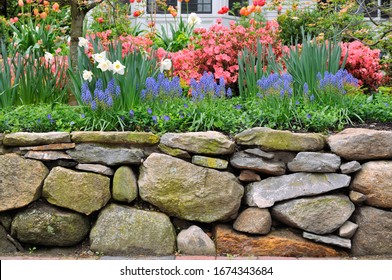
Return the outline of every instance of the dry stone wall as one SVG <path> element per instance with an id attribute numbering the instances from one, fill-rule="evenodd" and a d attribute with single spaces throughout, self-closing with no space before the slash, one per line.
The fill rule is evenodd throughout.
<path id="1" fill-rule="evenodd" d="M 218 132 L 167 133 L 160 137 L 151 133 L 137 132 L 80 132 L 24 133 L 0 134 L 0 254 L 13 253 L 33 246 L 62 247 L 88 243 L 92 251 L 108 255 L 168 255 L 176 253 L 195 255 L 281 256 L 300 257 L 331 257 L 373 255 L 392 255 L 392 132 L 363 129 L 347 129 L 337 134 L 328 136 L 312 133 L 294 133 L 261 127 L 247 130 L 231 138 Z"/>

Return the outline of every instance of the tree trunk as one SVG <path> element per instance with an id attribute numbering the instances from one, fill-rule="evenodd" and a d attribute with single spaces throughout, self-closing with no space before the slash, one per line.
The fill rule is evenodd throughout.
<path id="1" fill-rule="evenodd" d="M 72 22 L 71 20 L 70 41 L 70 63 L 71 63 L 70 67 L 72 67 L 73 71 L 77 71 L 78 65 L 78 47 L 79 37 L 83 37 L 83 29 L 84 19 L 88 11 L 88 10 L 84 9 L 79 5 L 71 0 L 70 4 L 71 8 L 71 14 Z"/>

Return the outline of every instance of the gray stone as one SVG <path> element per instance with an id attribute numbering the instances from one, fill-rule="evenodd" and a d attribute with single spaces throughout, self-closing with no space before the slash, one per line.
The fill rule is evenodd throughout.
<path id="1" fill-rule="evenodd" d="M 0 225 L 2 225 L 5 229 L 6 231 L 10 231 L 11 224 L 12 220 L 12 217 L 10 213 L 8 212 L 0 212 Z"/>
<path id="2" fill-rule="evenodd" d="M 355 161 L 352 161 L 345 163 L 340 166 L 340 169 L 343 174 L 347 174 L 354 173 L 360 170 L 361 168 L 361 164 L 359 162 Z"/>
<path id="3" fill-rule="evenodd" d="M 346 238 L 351 238 L 355 233 L 358 227 L 358 225 L 350 221 L 346 221 L 339 229 L 339 236 Z"/>
<path id="4" fill-rule="evenodd" d="M 270 150 L 293 151 L 319 151 L 323 149 L 325 145 L 325 138 L 321 134 L 309 133 L 293 133 L 289 131 L 278 130 L 274 130 L 266 127 L 258 127 L 254 128 L 248 129 L 234 136 L 236 143 L 240 145 L 251 145 L 260 146 L 262 150 L 272 151 Z"/>
<path id="5" fill-rule="evenodd" d="M 93 144 L 77 144 L 74 150 L 68 150 L 67 152 L 72 158 L 81 163 L 96 163 L 111 166 L 117 165 L 136 164 L 140 164 L 144 155 L 143 150 L 138 148 L 116 148 L 110 147 L 100 146 Z"/>
<path id="6" fill-rule="evenodd" d="M 238 178 L 240 181 L 245 182 L 256 182 L 261 181 L 261 176 L 253 171 L 249 170 L 241 170 L 241 172 Z"/>
<path id="7" fill-rule="evenodd" d="M 167 133 L 162 136 L 160 143 L 169 147 L 181 149 L 195 154 L 216 155 L 230 154 L 234 152 L 235 147 L 235 143 L 222 133 L 213 131 L 206 132 L 198 132 L 176 133 Z"/>
<path id="8" fill-rule="evenodd" d="M 295 152 L 275 151 L 277 152 L 274 152 L 274 161 L 276 161 L 283 162 L 287 164 L 292 161 L 296 157 L 297 153 Z"/>
<path id="9" fill-rule="evenodd" d="M 61 160 L 59 159 L 66 160 L 72 160 L 72 158 L 70 156 L 63 152 L 55 151 L 28 151 L 24 156 L 25 158 L 36 159 L 42 161 L 48 161 Z"/>
<path id="10" fill-rule="evenodd" d="M 276 204 L 271 210 L 271 214 L 273 218 L 287 225 L 313 233 L 320 234 L 324 234 L 331 233 L 343 225 L 351 216 L 355 209 L 354 205 L 347 196 L 341 195 L 324 195 L 322 196 L 294 199 Z"/>
<path id="11" fill-rule="evenodd" d="M 254 149 L 248 149 L 244 150 L 244 152 L 249 154 L 261 157 L 267 159 L 273 159 L 275 155 L 273 154 L 275 153 L 268 153 L 257 148 L 252 148 Z"/>
<path id="12" fill-rule="evenodd" d="M 169 215 L 191 221 L 212 222 L 219 220 L 226 220 L 236 216 L 240 205 L 244 190 L 242 186 L 233 174 L 226 172 L 222 172 L 212 169 L 200 167 L 187 162 L 167 155 L 154 153 L 146 159 L 140 169 L 139 183 L 139 192 L 142 199 L 156 206 L 162 211 Z"/>
<path id="13" fill-rule="evenodd" d="M 136 145 L 146 146 L 150 146 L 159 143 L 159 136 L 149 132 L 137 132 L 127 131 L 123 132 L 113 131 L 108 132 L 98 131 L 76 131 L 71 133 L 72 141 L 76 143 L 90 143 L 113 144 Z"/>
<path id="14" fill-rule="evenodd" d="M 0 225 L 0 254 L 3 253 L 13 253 L 17 252 L 17 248 L 7 239 L 7 236 L 8 234 L 2 225 Z"/>
<path id="15" fill-rule="evenodd" d="M 338 246 L 344 248 L 351 249 L 351 240 L 349 239 L 343 238 L 333 235 L 327 235 L 323 236 L 310 233 L 306 232 L 303 232 L 303 237 L 307 239 L 313 240 L 320 243 L 328 244 Z"/>
<path id="16" fill-rule="evenodd" d="M 363 164 L 361 170 L 357 173 L 355 175 L 350 186 L 350 189 L 359 192 L 367 196 L 365 203 L 371 206 L 383 208 L 392 208 L 392 161 L 371 161 Z"/>
<path id="17" fill-rule="evenodd" d="M 8 154 L 0 156 L 0 202 L 0 211 L 4 211 L 23 207 L 36 200 L 41 196 L 42 186 L 44 180 L 49 172 L 43 163 L 35 160 L 25 159 L 15 154 Z"/>
<path id="18" fill-rule="evenodd" d="M 31 146 L 44 145 L 58 143 L 67 143 L 71 142 L 70 138 L 70 134 L 67 132 L 55 132 L 39 133 L 17 132 L 18 133 L 5 134 L 3 141 L 4 146 Z"/>
<path id="19" fill-rule="evenodd" d="M 272 175 L 281 175 L 285 174 L 286 170 L 286 165 L 282 162 L 277 162 L 249 154 L 243 151 L 235 153 L 231 158 L 230 163 L 234 168 L 252 170 L 259 172 Z"/>
<path id="20" fill-rule="evenodd" d="M 382 131 L 359 128 L 348 128 L 337 134 L 330 136 L 327 140 L 332 152 L 348 160 L 360 160 L 383 159 L 392 158 L 392 131 Z"/>
<path id="21" fill-rule="evenodd" d="M 194 225 L 187 229 L 180 232 L 177 237 L 177 245 L 178 249 L 181 254 L 190 255 L 216 255 L 216 251 L 214 242 L 210 238 L 202 229 Z"/>
<path id="22" fill-rule="evenodd" d="M 272 221 L 270 213 L 268 209 L 262 209 L 255 207 L 250 207 L 241 212 L 233 224 L 233 228 L 238 231 L 243 232 L 254 234 L 268 234 L 271 229 Z"/>
<path id="23" fill-rule="evenodd" d="M 163 144 L 159 144 L 158 146 L 159 150 L 166 154 L 170 155 L 170 156 L 187 159 L 191 158 L 190 154 L 186 151 L 176 148 L 172 148 L 167 146 Z"/>
<path id="24" fill-rule="evenodd" d="M 315 195 L 346 187 L 349 185 L 351 178 L 346 175 L 330 173 L 323 174 L 309 173 L 294 173 L 296 174 L 285 175 L 277 177 L 271 177 L 261 181 L 252 183 L 246 186 L 245 193 L 245 201 L 248 206 L 256 206 L 260 208 L 265 208 L 273 206 L 275 202 L 303 196 Z"/>
<path id="25" fill-rule="evenodd" d="M 292 162 L 288 163 L 288 169 L 293 172 L 315 172 L 320 173 L 335 172 L 339 169 L 341 162 L 340 157 L 336 155 L 328 153 L 308 152 L 299 152 Z"/>
<path id="26" fill-rule="evenodd" d="M 19 150 L 24 151 L 45 151 L 64 150 L 71 149 L 75 148 L 75 143 L 60 143 L 56 144 L 52 144 L 37 146 L 32 146 L 20 147 Z"/>
<path id="27" fill-rule="evenodd" d="M 104 175 L 111 176 L 114 174 L 114 171 L 109 167 L 103 165 L 97 164 L 77 164 L 75 167 L 76 169 L 84 171 L 89 171 L 95 173 Z"/>
<path id="28" fill-rule="evenodd" d="M 390 255 L 392 251 L 392 212 L 365 206 L 363 207 L 359 207 L 355 212 L 353 216 L 353 221 L 358 224 L 358 228 L 352 240 L 352 253 L 354 256 L 369 255 Z"/>
<path id="29" fill-rule="evenodd" d="M 356 204 L 361 204 L 366 201 L 367 197 L 367 196 L 359 192 L 354 191 L 350 191 L 349 194 L 349 196 L 352 202 L 354 202 Z"/>
<path id="30" fill-rule="evenodd" d="M 101 252 L 107 255 L 120 255 L 124 256 L 131 255 L 169 255 L 174 254 L 176 247 L 176 236 L 174 228 L 170 221 L 169 217 L 163 213 L 150 211 L 138 210 L 134 208 L 114 204 L 110 204 L 101 211 L 97 221 L 90 234 L 91 250 Z"/>
<path id="31" fill-rule="evenodd" d="M 6 150 L 3 145 L 0 145 L 0 155 L 4 155 L 6 152 Z"/>
<path id="32" fill-rule="evenodd" d="M 11 228 L 11 234 L 21 242 L 32 244 L 48 246 L 72 246 L 79 243 L 85 239 L 90 229 L 90 222 L 87 216 L 75 212 L 55 207 L 46 203 L 38 202 L 23 210 L 17 213 L 13 220 Z"/>
<path id="33" fill-rule="evenodd" d="M 116 170 L 113 180 L 113 188 L 112 195 L 114 200 L 126 202 L 130 203 L 137 198 L 138 194 L 137 179 L 134 173 L 130 167 L 126 166 L 122 166 Z"/>
<path id="34" fill-rule="evenodd" d="M 227 169 L 228 163 L 228 161 L 216 158 L 202 156 L 196 155 L 192 157 L 192 163 L 200 166 L 222 170 Z"/>
<path id="35" fill-rule="evenodd" d="M 83 172 L 79 172 L 60 167 L 54 167 L 51 171 L 44 183 L 42 195 L 49 203 L 76 211 L 88 215 L 102 208 L 109 200 L 111 196 L 110 191 L 110 180 L 108 177 L 98 174 Z"/>

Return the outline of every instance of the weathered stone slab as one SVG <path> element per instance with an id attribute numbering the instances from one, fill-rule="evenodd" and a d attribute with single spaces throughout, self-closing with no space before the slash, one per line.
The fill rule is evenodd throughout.
<path id="1" fill-rule="evenodd" d="M 360 163 L 356 161 L 351 161 L 346 163 L 345 163 L 340 166 L 340 169 L 343 174 L 348 174 L 353 173 L 358 171 L 362 168 Z"/>
<path id="2" fill-rule="evenodd" d="M 307 152 L 299 152 L 292 162 L 288 163 L 287 167 L 290 171 L 295 172 L 313 172 L 322 173 L 335 172 L 339 169 L 341 162 L 340 157 L 334 154 L 329 153 Z"/>
<path id="3" fill-rule="evenodd" d="M 69 210 L 61 209 L 45 203 L 40 202 L 34 204 L 28 208 L 21 211 L 17 214 L 13 220 L 11 228 L 11 234 L 20 241 L 26 243 L 49 246 L 72 246 L 79 243 L 85 239 L 90 229 L 90 222 L 87 216 Z"/>
<path id="4" fill-rule="evenodd" d="M 285 229 L 275 230 L 264 236 L 258 236 L 245 234 L 236 232 L 226 225 L 219 225 L 215 227 L 215 232 L 214 234 L 216 242 L 217 252 L 220 255 L 230 254 L 235 255 L 241 252 L 241 255 L 248 256 L 270 256 L 293 257 L 337 257 L 344 256 L 347 254 L 330 247 L 312 242 L 303 238 L 302 236 Z"/>
<path id="5" fill-rule="evenodd" d="M 245 182 L 256 182 L 261 181 L 261 176 L 253 171 L 249 170 L 241 170 L 241 172 L 238 178 L 240 181 Z"/>
<path id="6" fill-rule="evenodd" d="M 273 206 L 275 202 L 303 196 L 307 196 L 320 194 L 328 192 L 332 190 L 348 187 L 351 179 L 349 176 L 340 174 L 328 173 L 324 174 L 306 173 L 294 173 L 296 174 L 285 175 L 277 177 L 271 177 L 261 181 L 252 183 L 246 186 L 245 193 L 245 201 L 248 206 L 256 206 L 260 208 L 265 208 Z"/>
<path id="7" fill-rule="evenodd" d="M 113 180 L 113 188 L 112 195 L 114 200 L 126 202 L 131 202 L 137 198 L 138 194 L 137 179 L 134 173 L 130 167 L 126 166 L 122 166 L 116 170 Z"/>
<path id="8" fill-rule="evenodd" d="M 163 144 L 159 144 L 158 146 L 159 150 L 166 154 L 170 155 L 171 156 L 180 158 L 184 158 L 186 159 L 191 158 L 190 154 L 186 151 L 176 148 L 172 148 L 167 146 Z"/>
<path id="9" fill-rule="evenodd" d="M 44 151 L 63 150 L 71 149 L 75 148 L 75 143 L 60 143 L 56 144 L 52 144 L 37 146 L 32 146 L 20 147 L 19 150 L 24 151 Z"/>
<path id="10" fill-rule="evenodd" d="M 385 211 L 376 208 L 364 206 L 365 207 L 359 207 L 355 212 L 353 216 L 353 221 L 358 224 L 358 228 L 352 240 L 352 253 L 354 256 L 369 255 L 390 255 L 392 251 L 392 211 Z"/>
<path id="11" fill-rule="evenodd" d="M 8 154 L 0 156 L 0 211 L 4 211 L 23 207 L 36 200 L 41 196 L 42 185 L 45 178 L 48 175 L 49 171 L 43 163 L 35 160 L 25 159 L 15 154 Z"/>
<path id="12" fill-rule="evenodd" d="M 79 170 L 93 172 L 99 174 L 110 176 L 112 176 L 114 173 L 113 169 L 104 165 L 96 164 L 78 164 L 74 167 Z"/>
<path id="13" fill-rule="evenodd" d="M 159 136 L 149 132 L 113 132 L 91 131 L 76 131 L 71 133 L 71 137 L 73 142 L 78 143 L 90 143 L 113 144 L 117 144 L 138 145 L 149 146 L 157 144 L 160 140 Z"/>
<path id="14" fill-rule="evenodd" d="M 101 252 L 107 255 L 118 255 L 122 256 L 137 255 L 169 255 L 174 254 L 176 247 L 176 236 L 174 228 L 170 221 L 169 217 L 163 213 L 150 211 L 138 210 L 134 208 L 114 204 L 110 204 L 101 211 L 97 221 L 90 234 L 91 250 Z"/>
<path id="15" fill-rule="evenodd" d="M 68 150 L 67 154 L 77 161 L 81 163 L 94 163 L 112 166 L 117 165 L 136 164 L 140 164 L 144 155 L 143 150 L 138 148 L 118 148 L 101 146 L 93 144 L 77 144 L 74 150 Z"/>
<path id="16" fill-rule="evenodd" d="M 313 233 L 320 234 L 324 234 L 331 233 L 343 225 L 351 216 L 355 209 L 354 205 L 347 196 L 341 195 L 324 195 L 322 196 L 312 197 L 295 199 L 284 202 L 277 203 L 271 210 L 271 214 L 273 218 L 287 225 Z"/>
<path id="17" fill-rule="evenodd" d="M 379 207 L 384 208 L 392 208 L 392 161 L 370 161 L 372 162 L 367 162 L 362 165 L 362 169 L 356 174 L 349 189 L 359 192 L 367 196 L 365 203 L 371 206 Z"/>
<path id="18" fill-rule="evenodd" d="M 105 176 L 97 174 L 85 172 L 79 172 L 60 167 L 54 167 L 51 171 L 44 183 L 42 195 L 49 203 L 76 211 L 88 215 L 97 210 L 101 209 L 109 200 L 111 196 L 110 191 L 110 179 Z"/>
<path id="19" fill-rule="evenodd" d="M 303 232 L 303 237 L 307 239 L 313 240 L 317 242 L 326 244 L 338 246 L 344 248 L 351 249 L 351 240 L 349 239 L 343 238 L 333 235 L 327 235 L 323 236 L 310 233 L 306 232 Z"/>
<path id="20" fill-rule="evenodd" d="M 167 155 L 154 153 L 146 159 L 140 169 L 140 174 L 138 183 L 140 196 L 143 200 L 148 202 L 156 206 L 161 210 L 169 215 L 187 220 L 205 222 L 210 222 L 229 219 L 237 214 L 243 193 L 243 188 L 234 175 L 227 172 L 222 172 L 212 169 L 200 167 L 187 162 Z"/>
<path id="21" fill-rule="evenodd" d="M 231 158 L 230 163 L 234 168 L 252 170 L 259 172 L 272 175 L 283 175 L 286 171 L 286 167 L 285 163 L 281 162 L 277 162 L 252 155 L 243 151 L 235 153 Z"/>
<path id="22" fill-rule="evenodd" d="M 192 157 L 192 163 L 197 165 L 209 168 L 217 169 L 222 170 L 227 169 L 228 163 L 228 161 L 216 158 L 202 156 L 196 155 Z"/>
<path id="23" fill-rule="evenodd" d="M 392 131 L 382 131 L 359 128 L 348 128 L 337 134 L 329 136 L 327 140 L 332 152 L 348 160 L 360 160 L 383 159 L 392 158 Z"/>
<path id="24" fill-rule="evenodd" d="M 268 153 L 257 148 L 252 148 L 254 149 L 248 149 L 244 150 L 244 152 L 255 156 L 261 157 L 267 159 L 273 159 L 275 155 L 273 154 L 275 153 Z"/>
<path id="25" fill-rule="evenodd" d="M 238 134 L 234 137 L 237 144 L 242 145 L 255 145 L 259 146 L 263 149 L 267 150 L 296 151 L 298 152 L 303 151 L 319 151 L 323 149 L 326 143 L 324 138 L 321 134 L 309 133 L 293 133 L 288 131 L 276 130 L 264 127 L 258 127 L 254 128 L 248 129 Z"/>
<path id="26" fill-rule="evenodd" d="M 272 221 L 270 213 L 268 209 L 262 209 L 255 207 L 250 207 L 241 212 L 233 224 L 233 228 L 238 231 L 243 232 L 254 234 L 268 234 L 271 229 Z"/>
<path id="27" fill-rule="evenodd" d="M 187 229 L 180 232 L 177 237 L 177 245 L 178 249 L 181 254 L 190 255 L 202 255 L 202 256 L 206 255 L 208 256 L 212 255 L 216 255 L 216 251 L 214 242 L 211 239 L 202 229 L 194 225 Z"/>
<path id="28" fill-rule="evenodd" d="M 358 225 L 350 221 L 346 221 L 339 229 L 339 236 L 346 238 L 351 238 L 355 233 L 358 228 Z"/>
<path id="29" fill-rule="evenodd" d="M 55 151 L 29 151 L 23 156 L 26 158 L 35 159 L 43 161 L 48 161 L 61 160 L 59 159 L 66 160 L 72 160 L 72 157 L 71 157 L 67 154 L 63 152 Z"/>
<path id="30" fill-rule="evenodd" d="M 235 147 L 235 143 L 222 133 L 213 131 L 206 132 L 198 132 L 176 133 L 167 133 L 162 136 L 160 143 L 172 148 L 178 148 L 196 154 L 217 155 L 230 154 L 234 152 Z"/>
<path id="31" fill-rule="evenodd" d="M 4 146 L 31 146 L 44 145 L 58 143 L 66 143 L 71 142 L 70 138 L 70 134 L 66 132 L 55 132 L 39 133 L 17 132 L 18 133 L 5 134 L 3 141 Z"/>

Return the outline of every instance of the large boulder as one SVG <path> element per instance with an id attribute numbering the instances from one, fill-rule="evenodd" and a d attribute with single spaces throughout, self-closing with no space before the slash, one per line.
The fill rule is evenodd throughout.
<path id="1" fill-rule="evenodd" d="M 67 132 L 55 132 L 39 133 L 17 132 L 18 133 L 5 134 L 3 141 L 4 146 L 34 146 L 51 144 L 58 143 L 66 143 L 70 142 L 70 134 Z"/>
<path id="2" fill-rule="evenodd" d="M 46 200 L 52 204 L 70 209 L 88 215 L 102 208 L 108 202 L 111 197 L 110 190 L 110 180 L 108 177 L 98 174 L 83 172 L 79 172 L 61 167 L 54 167 L 51 171 L 44 183 L 42 195 Z"/>
<path id="3" fill-rule="evenodd" d="M 271 214 L 273 218 L 287 225 L 307 231 L 312 233 L 321 234 L 331 233 L 336 230 L 348 220 L 354 211 L 355 207 L 348 197 L 343 195 L 323 195 L 323 196 L 304 198 L 295 199 L 284 202 L 277 203 L 271 210 Z"/>
<path id="4" fill-rule="evenodd" d="M 97 221 L 90 234 L 91 250 L 110 255 L 170 255 L 174 253 L 176 248 L 176 236 L 174 228 L 168 216 L 163 213 L 140 210 L 133 208 L 114 204 L 110 204 L 101 211 Z"/>
<path id="5" fill-rule="evenodd" d="M 369 255 L 390 255 L 392 251 L 392 212 L 366 206 L 364 207 L 359 207 L 355 212 L 352 219 L 358 224 L 358 228 L 352 240 L 352 253 L 354 256 Z"/>
<path id="6" fill-rule="evenodd" d="M 324 138 L 321 134 L 309 133 L 293 133 L 289 131 L 275 130 L 265 127 L 258 127 L 254 128 L 248 129 L 234 136 L 236 143 L 240 145 L 255 146 L 259 146 L 263 149 L 268 150 L 295 151 L 299 152 L 302 151 L 319 151 L 323 149 L 326 143 Z"/>
<path id="7" fill-rule="evenodd" d="M 113 180 L 113 186 L 112 195 L 114 200 L 126 202 L 131 202 L 137 198 L 138 194 L 137 178 L 131 168 L 127 166 L 122 166 L 116 170 Z"/>
<path id="8" fill-rule="evenodd" d="M 197 226 L 193 225 L 187 229 L 183 230 L 178 234 L 177 239 L 177 246 L 180 253 L 187 255 L 215 255 L 216 253 L 215 244 L 211 239 L 202 229 Z"/>
<path id="9" fill-rule="evenodd" d="M 43 163 L 35 160 L 25 159 L 15 154 L 0 155 L 0 202 L 0 211 L 4 211 L 17 208 L 20 208 L 27 205 L 33 201 L 37 200 L 41 195 L 43 181 L 49 172 Z"/>
<path id="10" fill-rule="evenodd" d="M 332 152 L 348 160 L 360 160 L 383 159 L 392 158 L 392 131 L 382 131 L 359 128 L 348 128 L 337 134 L 329 136 L 327 140 Z"/>
<path id="11" fill-rule="evenodd" d="M 77 161 L 81 163 L 95 163 L 112 166 L 116 165 L 135 164 L 137 165 L 141 163 L 144 153 L 142 149 L 138 148 L 118 148 L 106 146 L 102 146 L 97 144 L 79 144 L 73 149 L 67 151 L 67 154 Z"/>
<path id="12" fill-rule="evenodd" d="M 222 172 L 212 169 L 200 167 L 187 162 L 167 155 L 162 154 L 152 153 L 143 163 L 140 169 L 139 183 L 139 192 L 142 199 L 156 206 L 161 210 L 169 215 L 188 220 L 204 222 L 213 222 L 219 220 L 226 220 L 232 218 L 237 214 L 241 201 L 242 196 L 244 191 L 242 186 L 233 174 L 226 172 Z"/>
<path id="13" fill-rule="evenodd" d="M 219 225 L 215 227 L 214 232 L 217 250 L 217 254 L 221 255 L 230 254 L 235 255 L 241 252 L 241 255 L 248 256 L 270 256 L 293 257 L 336 257 L 348 255 L 346 253 L 327 246 L 315 243 L 305 239 L 299 234 L 297 234 L 286 229 L 281 229 L 272 231 L 267 235 L 250 235 L 236 232 L 230 227 L 226 225 Z"/>
<path id="14" fill-rule="evenodd" d="M 85 239 L 90 229 L 90 223 L 89 218 L 84 215 L 68 210 L 58 208 L 54 206 L 39 202 L 17 213 L 13 220 L 11 227 L 11 235 L 21 242 L 32 244 L 48 246 L 72 246 L 79 243 Z"/>
<path id="15" fill-rule="evenodd" d="M 193 153 L 198 154 L 215 155 L 230 154 L 234 152 L 235 147 L 235 143 L 222 133 L 213 131 L 206 132 L 198 132 L 176 133 L 168 133 L 164 134 L 161 138 L 160 143 L 169 147 L 181 149 Z"/>
<path id="16" fill-rule="evenodd" d="M 261 181 L 252 183 L 246 186 L 245 197 L 245 202 L 250 206 L 256 206 L 260 208 L 265 208 L 273 206 L 275 202 L 303 196 L 317 195 L 341 188 L 348 187 L 351 179 L 349 176 L 340 174 L 330 173 L 325 174 L 307 173 L 296 173 L 292 174 L 275 177 L 271 177 Z"/>
<path id="17" fill-rule="evenodd" d="M 356 174 L 351 184 L 350 188 L 353 190 L 363 194 L 367 196 L 365 203 L 372 206 L 383 208 L 392 208 L 392 161 L 370 161 L 372 162 L 367 162 L 362 165 L 362 169 Z"/>
<path id="18" fill-rule="evenodd" d="M 288 169 L 293 172 L 315 172 L 320 173 L 335 172 L 340 168 L 341 161 L 340 157 L 334 154 L 329 153 L 309 152 L 299 152 L 292 162 L 288 163 Z"/>

